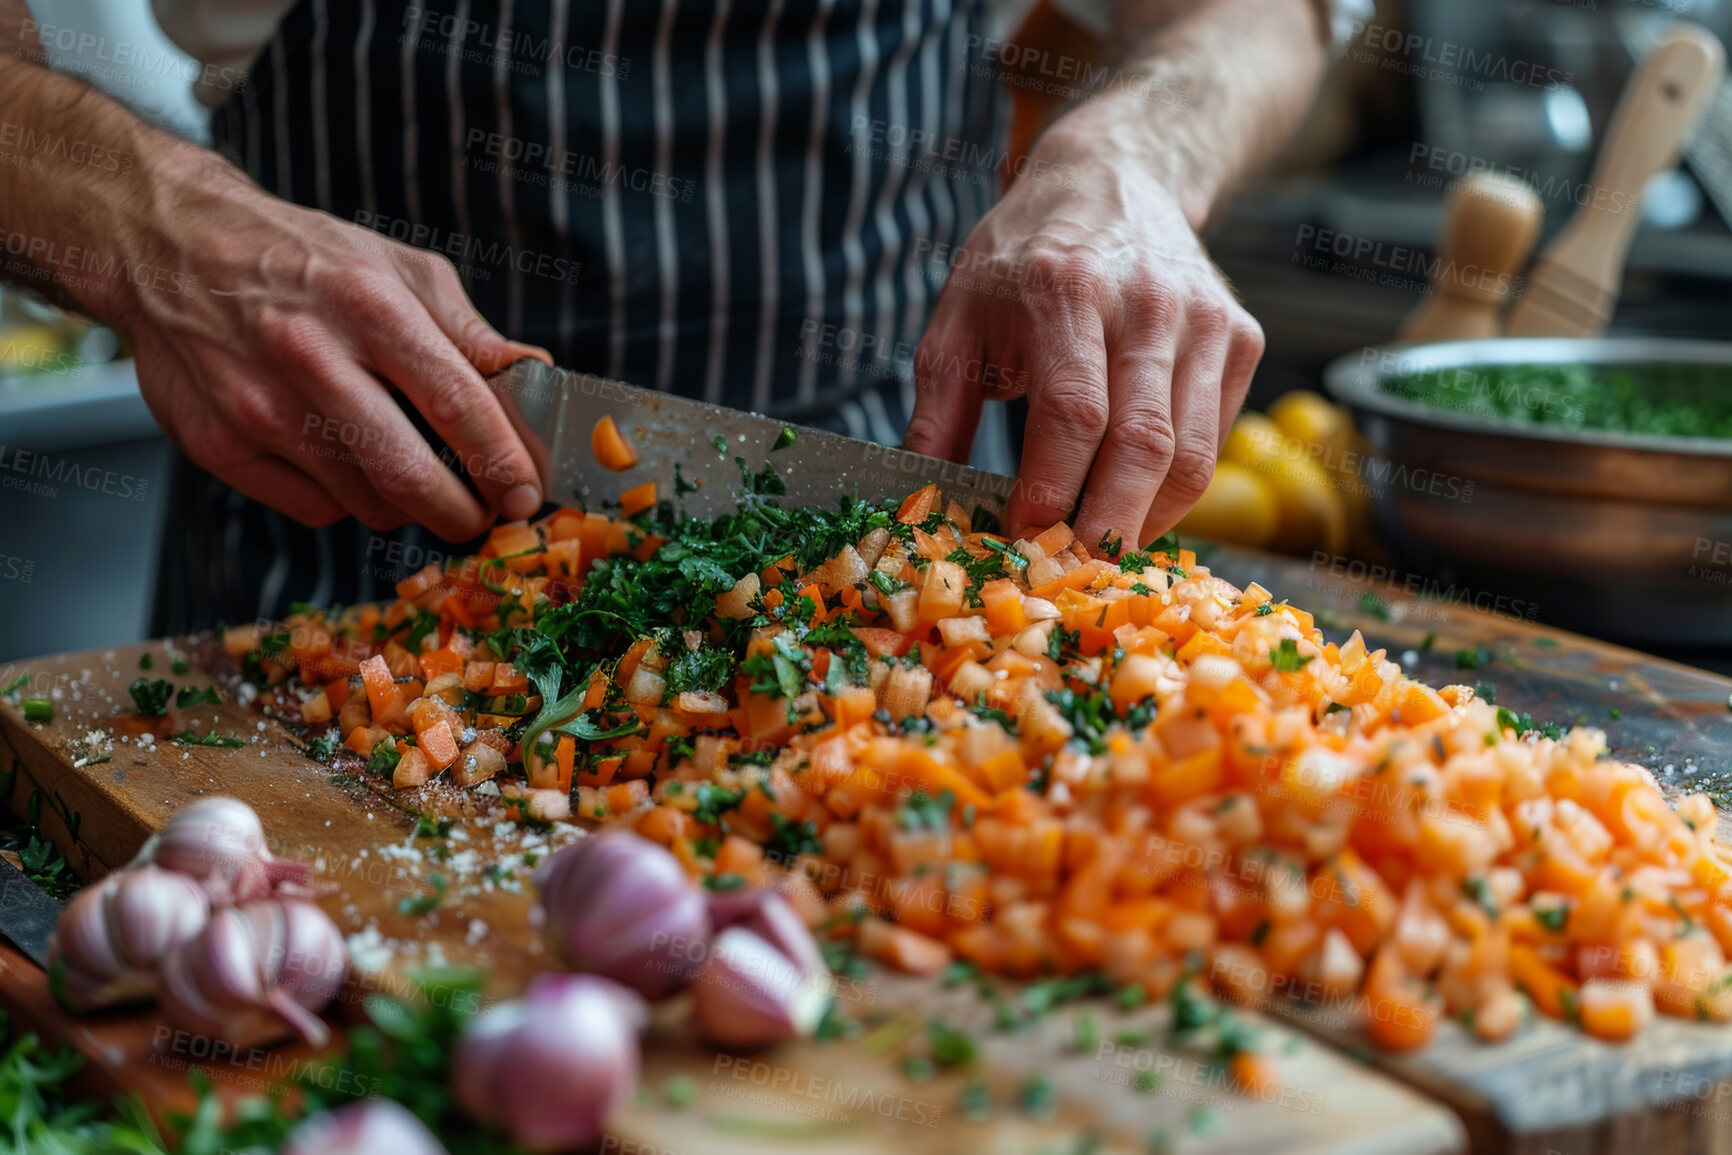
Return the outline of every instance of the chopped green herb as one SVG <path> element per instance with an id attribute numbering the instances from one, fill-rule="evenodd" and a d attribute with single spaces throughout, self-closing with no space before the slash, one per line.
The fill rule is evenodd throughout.
<path id="1" fill-rule="evenodd" d="M 44 724 L 52 721 L 54 713 L 54 706 L 51 699 L 43 698 L 26 698 L 21 701 L 20 706 L 24 717 L 27 722 Z"/>
<path id="2" fill-rule="evenodd" d="M 180 744 L 212 747 L 239 748 L 246 744 L 244 740 L 236 737 L 217 735 L 214 730 L 202 736 L 197 735 L 195 731 L 189 729 L 175 736 L 175 741 Z"/>
<path id="3" fill-rule="evenodd" d="M 939 1065 L 947 1068 L 965 1065 L 973 1061 L 977 1054 L 976 1044 L 972 1036 L 961 1030 L 952 1028 L 941 1020 L 933 1019 L 927 1025 L 927 1033 L 933 1061 Z"/>
<path id="4" fill-rule="evenodd" d="M 917 1083 L 929 1082 L 934 1076 L 935 1070 L 932 1060 L 922 1055 L 909 1055 L 901 1061 L 900 1068 L 904 1076 Z"/>
<path id="5" fill-rule="evenodd" d="M 984 1122 L 991 1117 L 993 1106 L 990 1086 L 985 1081 L 975 1080 L 966 1085 L 958 1098 L 958 1110 L 966 1121 L 973 1123 Z"/>
<path id="6" fill-rule="evenodd" d="M 401 759 L 394 740 L 388 738 L 378 742 L 372 747 L 367 764 L 368 770 L 373 773 L 384 775 L 393 773 Z"/>
<path id="7" fill-rule="evenodd" d="M 1098 1029 L 1094 1017 L 1088 1011 L 1079 1011 L 1073 1017 L 1073 1032 L 1072 1049 L 1080 1053 L 1091 1053 L 1097 1048 L 1099 1039 Z"/>
<path id="8" fill-rule="evenodd" d="M 1296 672 L 1313 660 L 1314 655 L 1303 656 L 1298 653 L 1296 640 L 1284 637 L 1270 653 L 1270 659 L 1274 669 L 1280 672 Z"/>
<path id="9" fill-rule="evenodd" d="M 429 879 L 431 887 L 430 893 L 414 896 L 406 896 L 399 900 L 397 908 L 399 913 L 407 917 L 418 917 L 423 916 L 439 908 L 443 903 L 447 888 L 447 881 L 442 875 L 432 874 Z"/>
<path id="10" fill-rule="evenodd" d="M 134 681 L 129 687 L 129 691 L 135 705 L 136 712 L 149 716 L 166 716 L 174 690 L 173 685 L 162 679 L 148 680 L 141 678 Z"/>
<path id="11" fill-rule="evenodd" d="M 1457 669 L 1479 669 L 1491 664 L 1495 660 L 1495 656 L 1483 644 L 1479 644 L 1473 650 L 1463 649 L 1457 650 L 1455 656 L 1455 664 Z"/>
<path id="12" fill-rule="evenodd" d="M 1018 1089 L 1016 1096 L 1017 1105 L 1021 1111 L 1032 1118 L 1043 1120 L 1050 1119 L 1056 1112 L 1057 1101 L 1055 1089 L 1051 1081 L 1043 1076 L 1037 1076 L 1023 1083 Z"/>

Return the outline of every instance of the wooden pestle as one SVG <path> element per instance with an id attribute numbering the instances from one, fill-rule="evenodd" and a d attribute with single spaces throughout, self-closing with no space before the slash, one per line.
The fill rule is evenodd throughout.
<path id="1" fill-rule="evenodd" d="M 1447 199 L 1435 263 L 1431 273 L 1431 294 L 1410 314 L 1396 337 L 1402 343 L 1493 338 L 1500 335 L 1499 313 L 1529 255 L 1544 215 L 1539 197 L 1524 181 L 1507 174 L 1484 170 L 1456 181 Z"/>
<path id="2" fill-rule="evenodd" d="M 1650 177 L 1676 163 L 1682 140 L 1696 120 L 1723 73 L 1723 50 L 1716 36 L 1698 25 L 1678 21 L 1631 75 L 1609 124 L 1590 178 L 1588 198 L 1542 253 L 1522 295 L 1507 317 L 1506 335 L 1514 337 L 1597 336 L 1603 333 L 1618 300 L 1628 247 L 1638 223 L 1641 192 Z"/>

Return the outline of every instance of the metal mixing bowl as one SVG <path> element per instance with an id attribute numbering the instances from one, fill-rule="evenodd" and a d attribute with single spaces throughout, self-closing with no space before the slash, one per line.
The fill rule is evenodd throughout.
<path id="1" fill-rule="evenodd" d="M 1465 592 L 1519 596 L 1537 606 L 1541 619 L 1592 635 L 1638 644 L 1713 647 L 1732 645 L 1732 440 L 1630 434 L 1529 424 L 1421 403 L 1384 391 L 1383 382 L 1421 372 L 1459 369 L 1470 386 L 1476 367 L 1565 364 L 1732 366 L 1732 343 L 1638 338 L 1482 340 L 1372 349 L 1336 360 L 1325 372 L 1326 388 L 1349 407 L 1378 459 L 1360 471 L 1374 494 L 1377 527 L 1399 566 Z"/>

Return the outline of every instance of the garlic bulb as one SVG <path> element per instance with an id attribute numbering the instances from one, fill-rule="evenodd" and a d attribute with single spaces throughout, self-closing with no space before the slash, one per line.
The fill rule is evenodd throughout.
<path id="1" fill-rule="evenodd" d="M 391 1099 L 377 1098 L 358 1102 L 312 1116 L 297 1124 L 288 1136 L 278 1155 L 447 1155 L 446 1150 L 422 1122 L 405 1107 Z"/>
<path id="2" fill-rule="evenodd" d="M 710 925 L 703 891 L 689 878 L 680 862 L 666 849 L 635 834 L 612 832 L 591 836 L 553 856 L 539 873 L 540 899 L 532 918 L 546 925 L 556 949 L 573 969 L 610 978 L 653 1000 L 672 994 L 687 983 L 701 961 Z"/>
<path id="3" fill-rule="evenodd" d="M 717 1046 L 746 1048 L 764 1046 L 792 1037 L 809 1037 L 816 1029 L 828 1002 L 821 970 L 809 970 L 758 933 L 744 926 L 733 926 L 723 930 L 711 943 L 707 959 L 692 983 L 693 1013 L 700 1037 Z"/>
<path id="4" fill-rule="evenodd" d="M 265 900 L 216 910 L 206 928 L 167 957 L 161 968 L 160 998 L 164 1014 L 178 1026 L 232 1042 L 252 1042 L 284 1023 L 312 1045 L 321 1046 L 330 1040 L 330 1030 L 315 1013 L 329 1004 L 349 973 L 348 951 L 334 923 L 316 906 L 302 899 Z"/>
<path id="5" fill-rule="evenodd" d="M 185 876 L 151 866 L 112 872 L 100 882 L 79 892 L 63 913 L 50 940 L 51 969 L 63 999 L 77 1010 L 90 1010 L 149 998 L 157 992 L 157 970 L 167 954 L 205 928 L 210 916 L 210 903 L 202 887 Z"/>
<path id="6" fill-rule="evenodd" d="M 640 1058 L 637 1036 L 647 1017 L 641 999 L 624 987 L 592 975 L 547 974 L 535 977 L 522 1000 L 494 1006 L 474 1019 L 459 1039 L 452 1056 L 452 1077 L 458 1103 L 473 1119 L 505 1130 L 517 1144 L 531 1151 L 560 1151 L 591 1142 L 601 1131 L 609 1114 L 630 1097 L 638 1081 Z"/>
<path id="7" fill-rule="evenodd" d="M 268 851 L 262 826 L 256 813 L 243 802 L 223 795 L 196 800 L 179 809 L 163 829 L 149 839 L 132 865 L 149 862 L 199 880 L 216 904 L 238 904 L 268 897 L 284 885 L 304 887 L 311 883 L 312 869 L 304 863 L 274 858 Z"/>

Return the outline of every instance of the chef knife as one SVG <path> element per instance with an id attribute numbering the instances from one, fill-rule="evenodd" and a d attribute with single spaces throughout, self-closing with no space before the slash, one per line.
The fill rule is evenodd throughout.
<path id="1" fill-rule="evenodd" d="M 549 499 L 600 513 L 625 490 L 654 481 L 658 499 L 678 498 L 685 513 L 710 518 L 733 510 L 749 489 L 744 476 L 761 476 L 766 465 L 772 467 L 787 491 L 776 499 L 786 506 L 814 505 L 833 506 L 844 493 L 871 501 L 902 497 L 930 480 L 972 514 L 977 508 L 1001 519 L 1016 479 L 908 451 L 895 449 L 759 415 L 524 360 L 489 380 L 495 391 L 516 401 L 524 424 L 548 446 Z M 617 473 L 598 462 L 590 446 L 595 426 L 609 416 L 637 453 L 637 464 Z"/>
<path id="2" fill-rule="evenodd" d="M 62 905 L 45 892 L 5 857 L 0 855 L 0 933 L 46 970 L 49 964 L 48 940 L 62 913 Z"/>

